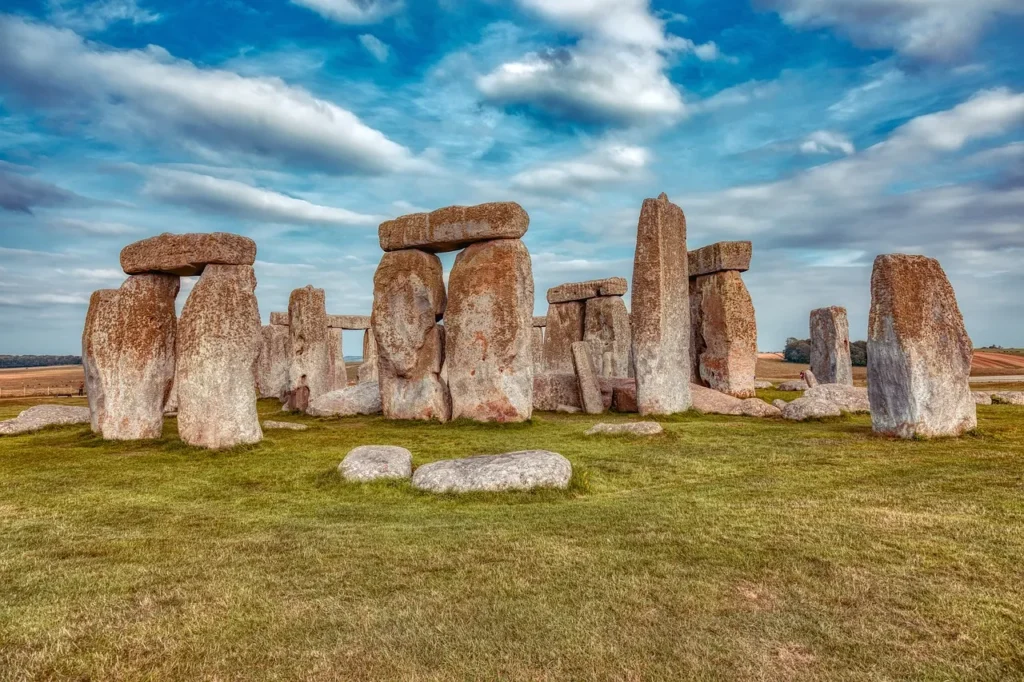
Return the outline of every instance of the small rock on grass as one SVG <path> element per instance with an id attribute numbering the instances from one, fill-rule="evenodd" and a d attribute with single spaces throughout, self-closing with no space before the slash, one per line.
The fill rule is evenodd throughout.
<path id="1" fill-rule="evenodd" d="M 973 392 L 972 395 L 976 405 L 993 405 L 993 400 L 991 393 L 979 392 Z"/>
<path id="2" fill-rule="evenodd" d="M 292 422 L 286 422 L 269 420 L 265 420 L 262 425 L 265 430 L 288 430 L 301 431 L 308 430 L 308 425 Z"/>
<path id="3" fill-rule="evenodd" d="M 409 479 L 412 474 L 412 457 L 410 451 L 402 447 L 381 445 L 370 445 L 356 447 L 348 453 L 339 466 L 339 471 L 346 480 L 356 482 L 366 482 L 383 479 Z"/>
<path id="4" fill-rule="evenodd" d="M 613 424 L 607 423 L 598 423 L 588 430 L 585 435 L 626 435 L 649 436 L 663 433 L 664 429 L 658 422 L 632 422 L 630 423 Z"/>
<path id="5" fill-rule="evenodd" d="M 90 423 L 90 411 L 88 407 L 52 405 L 36 405 L 20 413 L 16 418 L 0 422 L 0 435 L 13 435 L 35 431 L 54 425 L 66 425 L 86 423 Z"/>
<path id="6" fill-rule="evenodd" d="M 991 398 L 993 404 L 1014 405 L 1024 405 L 1024 391 L 1005 391 L 992 393 Z"/>
<path id="7" fill-rule="evenodd" d="M 417 489 L 437 493 L 456 493 L 486 491 L 523 491 L 538 488 L 567 488 L 572 475 L 572 465 L 564 456 L 553 452 L 541 450 L 529 450 L 495 455 L 489 455 L 438 461 L 418 467 L 411 483 Z"/>

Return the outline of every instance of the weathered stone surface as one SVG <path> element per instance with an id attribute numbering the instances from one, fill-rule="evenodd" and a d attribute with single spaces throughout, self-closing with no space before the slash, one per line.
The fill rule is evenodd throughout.
<path id="1" fill-rule="evenodd" d="M 788 403 L 782 410 L 783 418 L 795 421 L 840 416 L 841 412 L 839 406 L 829 400 L 802 397 Z"/>
<path id="2" fill-rule="evenodd" d="M 868 383 L 874 432 L 905 438 L 922 437 L 957 436 L 977 427 L 976 406 L 968 383 L 973 351 L 952 287 L 938 261 L 921 256 L 892 254 L 877 256 L 872 274 L 868 342 Z"/>
<path id="3" fill-rule="evenodd" d="M 755 389 L 770 389 L 774 388 L 774 384 L 772 382 L 764 380 L 755 380 L 754 385 Z"/>
<path id="4" fill-rule="evenodd" d="M 820 384 L 817 386 L 807 389 L 802 397 L 823 400 L 834 404 L 839 407 L 842 412 L 857 413 L 870 413 L 870 403 L 867 389 L 843 384 Z"/>
<path id="5" fill-rule="evenodd" d="M 803 370 L 800 374 L 801 378 L 810 389 L 819 385 L 819 383 L 814 373 L 809 369 Z"/>
<path id="6" fill-rule="evenodd" d="M 456 493 L 480 491 L 497 491 L 528 490 L 547 487 L 566 488 L 571 480 L 572 464 L 560 454 L 542 450 L 529 450 L 496 455 L 488 455 L 434 462 L 418 467 L 411 482 L 414 488 L 437 493 Z"/>
<path id="7" fill-rule="evenodd" d="M 546 318 L 547 322 L 544 335 L 544 364 L 546 372 L 565 373 L 573 371 L 571 348 L 573 343 L 583 340 L 585 331 L 585 303 L 578 301 L 550 304 Z"/>
<path id="8" fill-rule="evenodd" d="M 656 422 L 631 422 L 617 424 L 599 423 L 595 425 L 584 434 L 587 435 L 625 435 L 648 436 L 660 434 L 664 432 L 663 426 Z"/>
<path id="9" fill-rule="evenodd" d="M 752 253 L 752 243 L 748 241 L 733 241 L 729 242 L 718 242 L 687 253 L 689 276 L 693 278 L 709 275 L 719 272 L 730 271 L 742 272 L 749 270 Z"/>
<path id="10" fill-rule="evenodd" d="M 242 444 L 259 442 L 262 437 L 256 402 L 256 366 L 261 344 L 261 324 L 255 292 L 256 278 L 251 265 L 208 265 L 190 294 L 183 309 L 179 325 L 176 385 L 178 397 L 178 428 L 181 439 L 190 445 L 214 449 L 229 448 Z"/>
<path id="11" fill-rule="evenodd" d="M 367 329 L 364 333 L 362 349 L 362 354 L 363 360 L 358 369 L 357 378 L 359 383 L 372 382 L 378 382 L 378 357 L 375 337 L 371 329 Z"/>
<path id="12" fill-rule="evenodd" d="M 806 391 L 809 387 L 806 381 L 803 378 L 795 380 L 791 380 L 783 382 L 777 386 L 777 390 L 790 392 L 791 391 Z"/>
<path id="13" fill-rule="evenodd" d="M 291 359 L 290 338 L 289 327 L 273 324 L 261 327 L 261 347 L 257 367 L 257 384 L 260 397 L 281 399 L 287 391 L 289 378 L 289 368 Z"/>
<path id="14" fill-rule="evenodd" d="M 160 273 L 182 276 L 201 275 L 208 264 L 253 265 L 256 257 L 256 243 L 248 238 L 233 233 L 206 233 L 173 234 L 166 233 L 130 244 L 121 251 L 120 258 L 122 269 L 129 274 Z"/>
<path id="15" fill-rule="evenodd" d="M 162 435 L 164 409 L 169 397 L 175 374 L 175 350 L 176 336 L 175 301 L 179 288 L 179 278 L 171 275 L 146 274 L 128 277 L 114 296 L 101 295 L 89 325 L 92 340 L 86 344 L 92 386 L 100 385 L 99 400 L 92 401 L 95 409 L 96 426 L 106 440 L 155 439 Z"/>
<path id="16" fill-rule="evenodd" d="M 979 392 L 973 392 L 972 395 L 976 405 L 993 405 L 993 400 L 991 393 Z"/>
<path id="17" fill-rule="evenodd" d="M 534 371 L 535 374 L 545 372 L 544 359 L 544 339 L 543 328 L 534 326 L 532 330 L 531 343 L 531 349 Z"/>
<path id="18" fill-rule="evenodd" d="M 822 384 L 834 384 L 853 385 L 852 365 L 850 352 L 849 327 L 846 309 L 841 307 L 830 307 L 812 310 L 810 314 L 810 369 Z"/>
<path id="19" fill-rule="evenodd" d="M 291 292 L 289 300 L 289 329 L 291 353 L 288 388 L 285 398 L 285 410 L 305 412 L 311 401 L 332 390 L 335 378 L 332 363 L 332 340 L 327 324 L 325 291 L 308 285 Z"/>
<path id="20" fill-rule="evenodd" d="M 757 398 L 741 399 L 693 383 L 691 390 L 693 405 L 693 409 L 703 414 L 716 414 L 759 417 L 778 417 L 780 413 L 776 407 Z"/>
<path id="21" fill-rule="evenodd" d="M 415 249 L 435 253 L 459 250 L 473 243 L 498 239 L 518 239 L 526 233 L 529 223 L 529 216 L 519 204 L 512 202 L 496 202 L 467 207 L 461 206 L 452 206 L 425 213 L 407 215 L 381 224 L 379 228 L 380 247 L 386 252 L 407 249 Z"/>
<path id="22" fill-rule="evenodd" d="M 543 328 L 547 326 L 547 320 L 546 316 L 535 316 L 531 319 L 533 319 L 533 327 Z"/>
<path id="23" fill-rule="evenodd" d="M 695 382 L 721 392 L 742 398 L 752 397 L 755 393 L 754 385 L 757 354 L 757 333 L 754 307 L 749 293 L 739 273 L 733 270 L 690 279 L 691 348 L 690 353 Z"/>
<path id="24" fill-rule="evenodd" d="M 781 411 L 784 408 L 788 405 L 787 401 L 780 399 L 776 399 L 772 401 L 772 405 Z"/>
<path id="25" fill-rule="evenodd" d="M 328 417 L 342 417 L 347 416 L 380 414 L 382 410 L 381 394 L 378 382 L 363 382 L 322 395 L 312 401 L 307 411 L 311 416 Z"/>
<path id="26" fill-rule="evenodd" d="M 91 412 L 89 407 L 66 406 L 56 405 L 36 405 L 23 411 L 15 418 L 0 422 L 0 435 L 14 435 L 36 431 L 50 426 L 80 424 L 89 423 L 91 419 Z"/>
<path id="27" fill-rule="evenodd" d="M 449 275 L 448 306 L 445 316 L 446 342 L 446 367 L 452 407 L 452 418 L 466 418 L 479 421 L 516 422 L 530 419 L 533 408 L 532 312 L 534 303 L 533 279 L 530 256 L 524 244 L 516 238 L 474 243 L 459 254 Z"/>
<path id="28" fill-rule="evenodd" d="M 412 475 L 412 456 L 409 450 L 401 447 L 381 445 L 358 446 L 348 453 L 339 466 L 339 471 L 344 479 L 353 482 L 367 482 L 384 479 L 409 479 Z"/>
<path id="29" fill-rule="evenodd" d="M 579 391 L 583 409 L 589 414 L 601 414 L 605 408 L 603 403 L 602 396 L 595 369 L 590 346 L 587 342 L 582 341 L 572 344 L 573 364 L 579 387 Z"/>
<path id="30" fill-rule="evenodd" d="M 367 315 L 328 315 L 327 318 L 328 327 L 341 330 L 366 330 L 370 329 L 371 323 L 371 316 Z"/>
<path id="31" fill-rule="evenodd" d="M 740 413 L 745 416 L 768 418 L 781 416 L 781 409 L 758 398 L 750 398 L 741 400 L 741 404 Z"/>
<path id="32" fill-rule="evenodd" d="M 993 404 L 1012 405 L 1024 405 L 1024 391 L 1004 391 L 1000 392 L 991 393 L 991 400 Z"/>
<path id="33" fill-rule="evenodd" d="M 343 344 L 343 333 L 341 328 L 329 327 L 328 330 L 330 358 L 331 378 L 331 391 L 345 388 L 348 384 L 347 370 L 345 366 Z"/>
<path id="34" fill-rule="evenodd" d="M 548 372 L 535 374 L 533 379 L 534 385 L 533 399 L 535 410 L 544 411 L 555 411 L 561 406 L 579 408 L 581 404 L 579 393 L 579 385 L 575 373 L 561 373 Z"/>
<path id="35" fill-rule="evenodd" d="M 288 327 L 290 323 L 289 320 L 289 312 L 271 312 L 270 317 L 270 324 Z"/>
<path id="36" fill-rule="evenodd" d="M 686 248 L 686 221 L 682 210 L 662 194 L 659 199 L 645 199 L 639 220 L 632 286 L 632 341 L 637 387 L 637 401 L 640 414 L 670 414 L 686 411 L 691 405 L 690 388 L 688 278 Z"/>
<path id="37" fill-rule="evenodd" d="M 101 423 L 105 409 L 105 400 L 101 374 L 95 358 L 97 349 L 106 347 L 108 334 L 116 324 L 116 298 L 118 291 L 114 289 L 104 289 L 93 292 L 87 313 L 82 338 L 82 361 L 85 387 L 91 416 L 91 428 L 94 433 L 101 433 Z"/>
<path id="38" fill-rule="evenodd" d="M 623 296 L 627 291 L 628 284 L 624 277 L 613 277 L 602 279 L 571 283 L 565 283 L 547 290 L 547 300 L 549 304 L 562 303 L 573 301 L 581 301 L 600 296 Z"/>
<path id="39" fill-rule="evenodd" d="M 261 427 L 265 430 L 283 430 L 304 431 L 309 429 L 309 426 L 304 424 L 293 422 L 286 422 L 270 420 L 264 420 Z"/>
<path id="40" fill-rule="evenodd" d="M 608 367 L 602 362 L 601 375 L 607 377 L 628 377 L 630 373 L 631 330 L 629 313 L 621 296 L 602 296 L 587 300 L 585 304 L 584 327 L 585 325 L 584 340 L 591 344 L 594 357 L 608 360 Z"/>
<path id="41" fill-rule="evenodd" d="M 374 277 L 374 301 L 371 327 L 376 337 L 380 390 L 384 416 L 394 419 L 449 421 L 451 412 L 447 386 L 441 377 L 445 338 L 438 321 L 444 315 L 447 302 L 440 261 L 437 256 L 415 249 L 384 253 Z"/>
<path id="42" fill-rule="evenodd" d="M 638 411 L 636 400 L 636 390 L 635 381 L 630 385 L 615 386 L 613 389 L 613 397 L 611 407 L 612 411 L 623 413 L 634 413 Z"/>

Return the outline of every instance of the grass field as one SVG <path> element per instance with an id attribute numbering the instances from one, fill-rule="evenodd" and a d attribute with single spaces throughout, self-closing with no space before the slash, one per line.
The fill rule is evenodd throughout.
<path id="1" fill-rule="evenodd" d="M 542 414 L 523 426 L 407 424 L 366 417 L 332 421 L 286 416 L 313 426 L 308 432 L 271 432 L 261 445 L 218 454 L 191 449 L 177 441 L 173 420 L 168 420 L 163 441 L 105 444 L 81 426 L 0 439 L 0 679 L 307 680 L 661 680 L 665 679 L 790 680 L 1007 680 L 1024 678 L 1024 407 L 981 407 L 979 432 L 961 440 L 899 442 L 873 437 L 866 416 L 803 424 L 689 414 L 665 420 L 666 435 L 639 439 L 582 437 L 594 417 Z M 566 492 L 435 497 L 415 492 L 404 483 L 360 486 L 340 482 L 335 468 L 349 448 L 370 442 L 407 446 L 416 465 L 442 458 L 537 447 L 560 451 L 575 464 L 574 482 Z M 29 403 L 4 402 L 0 418 L 12 417 Z M 264 417 L 276 414 L 276 403 L 261 401 Z"/>

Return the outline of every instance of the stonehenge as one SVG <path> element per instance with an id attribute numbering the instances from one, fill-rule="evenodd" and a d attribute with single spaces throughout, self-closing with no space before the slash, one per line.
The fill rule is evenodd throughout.
<path id="1" fill-rule="evenodd" d="M 877 433 L 903 438 L 958 436 L 977 427 L 976 405 L 968 382 L 973 351 L 954 292 L 940 264 L 936 260 L 917 255 L 889 254 L 875 258 L 872 276 L 867 348 L 868 362 L 868 391 L 873 429 Z"/>
<path id="2" fill-rule="evenodd" d="M 327 326 L 327 316 L 324 290 L 306 286 L 291 293 L 289 301 L 289 329 L 291 356 L 289 366 L 289 375 L 284 404 L 287 410 L 305 412 L 311 401 L 332 390 L 334 381 L 333 374 L 330 331 Z"/>
<path id="3" fill-rule="evenodd" d="M 544 319 L 543 371 L 554 372 L 573 372 L 572 343 L 586 340 L 592 347 L 598 375 L 608 377 L 625 377 L 631 375 L 631 331 L 629 313 L 622 298 L 627 290 L 627 281 L 620 277 L 563 284 L 552 288 L 547 292 L 548 314 Z"/>
<path id="4" fill-rule="evenodd" d="M 343 330 L 363 331 L 363 360 L 357 374 L 359 382 L 377 382 L 376 343 L 371 330 L 370 315 L 336 315 L 326 314 L 329 359 L 327 376 L 331 391 L 345 389 L 349 379 L 344 360 Z M 259 382 L 261 397 L 280 397 L 283 403 L 287 401 L 288 380 L 292 359 L 289 312 L 271 312 L 270 324 L 263 327 L 263 341 L 259 363 Z"/>
<path id="5" fill-rule="evenodd" d="M 752 299 L 739 273 L 749 269 L 752 252 L 751 241 L 716 243 L 688 253 L 690 320 L 690 345 L 691 379 L 695 383 L 741 399 L 755 396 L 755 370 L 757 355 L 757 331 Z"/>
<path id="6" fill-rule="evenodd" d="M 261 344 L 258 362 L 257 379 L 259 395 L 264 398 L 274 398 L 281 399 L 288 391 L 289 371 L 291 356 L 291 339 L 288 325 L 273 323 L 275 318 L 272 314 L 272 324 L 261 327 Z"/>
<path id="7" fill-rule="evenodd" d="M 849 326 L 846 309 L 841 307 L 829 307 L 812 310 L 810 314 L 810 370 L 822 384 L 832 384 L 853 385 L 853 379 L 849 335 Z"/>

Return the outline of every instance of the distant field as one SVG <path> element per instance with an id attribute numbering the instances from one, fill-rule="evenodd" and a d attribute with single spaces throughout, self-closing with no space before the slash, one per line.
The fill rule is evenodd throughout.
<path id="1" fill-rule="evenodd" d="M 0 390 L 5 391 L 27 388 L 30 392 L 35 389 L 60 386 L 67 387 L 72 387 L 76 390 L 84 380 L 84 372 L 81 365 L 68 365 L 44 367 L 0 369 Z"/>
<path id="2" fill-rule="evenodd" d="M 976 350 L 973 359 L 971 376 L 989 376 L 1024 375 L 1024 351 L 1017 351 L 1021 354 L 1008 353 L 1003 351 Z M 800 372 L 808 368 L 806 364 L 784 362 L 781 353 L 759 353 L 756 371 L 757 378 L 770 380 L 799 378 Z M 854 383 L 864 383 L 867 375 L 865 367 L 853 367 Z"/>

